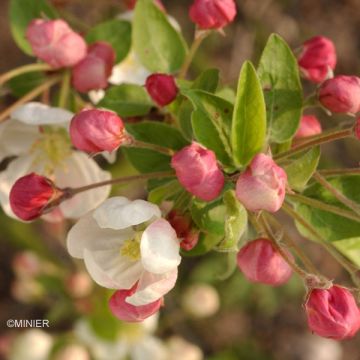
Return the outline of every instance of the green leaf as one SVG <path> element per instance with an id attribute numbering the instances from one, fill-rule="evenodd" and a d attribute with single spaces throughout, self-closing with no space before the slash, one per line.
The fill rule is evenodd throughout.
<path id="1" fill-rule="evenodd" d="M 266 111 L 264 98 L 260 83 L 253 65 L 249 62 L 245 62 L 242 67 L 239 78 L 236 101 L 233 115 L 231 139 L 234 161 L 238 166 L 247 165 L 256 154 L 261 151 L 264 146 L 266 133 Z"/>
<path id="2" fill-rule="evenodd" d="M 138 56 L 142 64 L 152 72 L 158 72 L 171 73 L 179 70 L 185 59 L 187 51 L 185 42 L 181 34 L 175 30 L 169 22 L 166 15 L 154 4 L 152 0 L 139 0 L 136 5 L 133 23 L 133 43 L 134 49 Z"/>
<path id="3" fill-rule="evenodd" d="M 145 121 L 140 123 L 127 125 L 127 131 L 131 134 L 138 140 L 166 147 L 175 150 L 179 150 L 189 144 L 183 137 L 179 131 L 173 127 L 163 123 Z M 123 148 L 123 151 L 128 159 L 135 168 L 142 173 L 171 170 L 170 163 L 171 157 L 148 149 L 130 148 Z"/>
<path id="4" fill-rule="evenodd" d="M 149 192 L 148 199 L 148 201 L 153 202 L 151 203 L 159 204 L 165 200 L 169 199 L 171 198 L 182 190 L 181 186 L 177 180 L 173 180 L 168 182 L 163 185 L 157 187 Z"/>
<path id="5" fill-rule="evenodd" d="M 191 87 L 191 89 L 195 89 L 202 90 L 207 92 L 214 93 L 216 90 L 218 86 L 219 82 L 219 70 L 217 69 L 207 69 L 198 76 L 195 80 Z"/>
<path id="6" fill-rule="evenodd" d="M 288 182 L 291 188 L 298 191 L 302 191 L 316 170 L 319 162 L 320 156 L 320 147 L 315 147 L 302 154 L 296 158 L 291 160 L 290 164 L 283 167 L 286 172 L 288 177 Z"/>
<path id="7" fill-rule="evenodd" d="M 121 62 L 127 55 L 130 50 L 131 44 L 131 24 L 127 21 L 122 21 L 117 19 L 104 22 L 96 26 L 89 31 L 86 37 L 86 41 L 91 44 L 97 41 L 103 41 L 107 42 L 112 45 L 116 53 L 116 63 Z"/>
<path id="8" fill-rule="evenodd" d="M 197 244 L 193 249 L 189 251 L 183 252 L 182 253 L 183 256 L 199 256 L 209 252 L 210 251 L 221 241 L 222 237 L 217 235 L 211 234 L 201 233 L 199 237 L 199 240 Z"/>
<path id="9" fill-rule="evenodd" d="M 25 95 L 33 89 L 43 83 L 46 79 L 45 73 L 40 72 L 29 72 L 31 73 L 26 73 L 15 77 L 11 79 L 8 83 L 12 94 L 17 97 L 21 97 Z"/>
<path id="10" fill-rule="evenodd" d="M 189 90 L 183 91 L 183 95 L 190 99 L 195 109 L 192 114 L 192 126 L 196 139 L 207 148 L 214 151 L 218 160 L 226 167 L 233 169 L 232 154 L 230 142 L 231 119 L 233 108 L 232 104 L 210 93 L 199 90 Z"/>
<path id="11" fill-rule="evenodd" d="M 302 110 L 303 98 L 298 66 L 297 61 L 290 48 L 280 36 L 273 34 L 270 37 L 262 54 L 258 68 L 258 72 L 261 83 L 264 90 L 267 110 L 267 119 L 270 138 L 274 141 L 280 143 L 284 142 L 292 138 L 295 134 L 299 125 Z"/>
<path id="12" fill-rule="evenodd" d="M 107 91 L 104 98 L 99 102 L 99 107 L 107 108 L 116 112 L 121 116 L 125 117 L 138 116 L 142 116 L 148 114 L 153 105 L 153 104 L 145 89 L 139 85 L 131 84 L 121 84 L 121 85 L 112 87 Z"/>
<path id="13" fill-rule="evenodd" d="M 300 204 L 296 204 L 295 208 L 304 219 L 311 224 L 324 240 L 331 242 L 346 256 L 353 260 L 356 264 L 360 266 L 360 223 L 329 212 L 317 209 L 307 205 Z M 339 176 L 327 180 L 346 196 L 355 202 L 360 203 L 360 176 Z M 336 198 L 320 185 L 316 183 L 310 186 L 305 190 L 304 194 L 309 197 L 334 205 L 345 208 L 343 204 L 338 202 Z M 297 224 L 298 230 L 305 236 L 315 241 L 319 240 L 300 224 Z"/>
<path id="14" fill-rule="evenodd" d="M 26 39 L 25 36 L 26 31 L 29 24 L 32 20 L 38 18 L 42 18 L 44 15 L 48 18 L 53 19 L 58 17 L 56 10 L 45 0 L 11 0 L 10 3 L 9 13 L 10 19 L 11 32 L 14 39 L 19 48 L 29 55 L 32 55 L 32 50 L 30 45 Z"/>
<path id="15" fill-rule="evenodd" d="M 247 212 L 243 205 L 237 200 L 234 190 L 229 190 L 224 193 L 223 200 L 226 208 L 225 225 L 225 237 L 218 246 L 217 249 L 219 251 L 238 251 L 237 245 L 241 237 L 247 229 Z"/>

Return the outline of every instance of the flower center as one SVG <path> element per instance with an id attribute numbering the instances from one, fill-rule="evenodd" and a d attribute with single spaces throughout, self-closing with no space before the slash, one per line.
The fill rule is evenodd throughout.
<path id="1" fill-rule="evenodd" d="M 140 248 L 140 244 L 142 233 L 143 232 L 137 232 L 134 237 L 134 238 L 126 240 L 125 241 L 122 246 L 120 250 L 121 257 L 122 256 L 129 258 L 132 261 L 138 261 L 141 257 Z"/>

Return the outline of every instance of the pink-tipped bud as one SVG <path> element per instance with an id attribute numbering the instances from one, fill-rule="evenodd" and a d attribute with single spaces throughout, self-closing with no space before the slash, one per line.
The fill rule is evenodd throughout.
<path id="1" fill-rule="evenodd" d="M 317 135 L 321 133 L 322 132 L 322 128 L 320 123 L 316 116 L 312 115 L 303 115 L 301 119 L 299 127 L 297 133 L 295 134 L 295 138 L 302 138 Z"/>
<path id="2" fill-rule="evenodd" d="M 236 186 L 236 196 L 249 211 L 256 211 L 265 210 L 271 212 L 277 212 L 281 207 L 285 197 L 285 191 L 287 180 L 287 176 L 285 171 L 275 163 L 271 157 L 264 154 L 258 154 L 253 159 L 246 171 L 239 176 Z"/>
<path id="3" fill-rule="evenodd" d="M 360 119 L 359 117 L 356 121 L 354 128 L 354 133 L 357 139 L 360 140 Z"/>
<path id="4" fill-rule="evenodd" d="M 89 47 L 88 53 L 85 58 L 78 63 L 72 70 L 72 84 L 77 91 L 85 93 L 94 90 L 105 89 L 108 85 L 108 79 L 111 75 L 113 66 L 114 66 L 116 55 L 112 46 L 104 42 L 97 42 Z"/>
<path id="5" fill-rule="evenodd" d="M 305 78 L 315 83 L 320 83 L 324 81 L 328 76 L 329 72 L 333 71 L 336 65 L 337 59 L 335 46 L 331 40 L 325 37 L 321 36 L 317 36 L 308 40 L 303 44 L 303 48 L 301 53 L 298 59 L 298 63 L 301 70 Z"/>
<path id="6" fill-rule="evenodd" d="M 70 126 L 70 137 L 73 144 L 77 149 L 90 153 L 97 153 L 105 151 L 111 152 L 117 149 L 122 143 L 126 142 L 127 137 L 123 122 L 120 117 L 111 111 L 107 111 L 94 109 L 84 110 L 73 117 Z"/>
<path id="7" fill-rule="evenodd" d="M 174 155 L 171 162 L 171 166 L 175 169 L 177 177 L 182 186 L 189 192 L 199 198 L 205 201 L 209 201 L 213 200 L 219 196 L 224 186 L 224 176 L 217 163 L 216 157 L 214 152 L 203 147 L 196 143 L 192 143 L 191 145 L 185 147 Z"/>
<path id="8" fill-rule="evenodd" d="M 158 106 L 162 107 L 167 105 L 174 101 L 178 93 L 178 89 L 173 76 L 165 74 L 156 73 L 149 76 L 146 80 L 145 86 L 148 93 L 152 99 Z"/>
<path id="9" fill-rule="evenodd" d="M 211 29 L 220 29 L 224 27 L 233 21 L 237 13 L 235 1 L 233 0 L 195 0 L 190 8 L 189 15 L 191 19 L 199 28 L 204 30 Z"/>
<path id="10" fill-rule="evenodd" d="M 130 304 L 126 302 L 126 298 L 132 295 L 136 292 L 137 284 L 130 290 L 117 290 L 111 297 L 109 301 L 109 306 L 111 311 L 114 316 L 123 321 L 128 322 L 141 322 L 152 315 L 158 312 L 163 303 L 163 298 L 159 299 L 154 302 L 145 305 L 139 306 L 135 306 Z"/>
<path id="11" fill-rule="evenodd" d="M 137 2 L 137 0 L 124 0 L 125 6 L 129 9 L 127 10 L 132 10 L 134 9 Z M 162 0 L 154 0 L 154 4 L 155 4 L 164 12 L 166 11 L 164 6 L 161 1 Z"/>
<path id="12" fill-rule="evenodd" d="M 305 307 L 308 323 L 310 330 L 320 336 L 337 340 L 341 340 L 353 337 L 360 328 L 360 312 L 355 300 L 350 291 L 342 287 L 335 285 L 328 289 L 312 289 L 306 302 Z"/>
<path id="13" fill-rule="evenodd" d="M 25 221 L 29 221 L 41 216 L 48 209 L 51 202 L 56 200 L 63 194 L 61 190 L 57 188 L 51 180 L 43 176 L 38 175 L 34 173 L 32 173 L 18 179 L 14 184 L 10 192 L 9 199 L 11 208 L 16 216 Z"/>
<path id="14" fill-rule="evenodd" d="M 290 278 L 292 274 L 292 269 L 275 248 L 269 239 L 259 238 L 248 243 L 248 244 L 241 248 L 237 255 L 237 263 L 239 268 L 250 282 L 261 283 L 274 286 L 278 286 L 287 282 Z M 290 259 L 294 259 L 290 252 L 286 252 Z"/>
<path id="15" fill-rule="evenodd" d="M 30 44 L 35 55 L 40 59 L 44 61 L 54 68 L 70 67 L 75 65 L 86 56 L 87 48 L 85 41 L 80 35 L 73 31 L 65 21 L 61 20 L 48 20 L 36 19 L 31 22 L 26 31 L 26 37 Z"/>
<path id="16" fill-rule="evenodd" d="M 321 86 L 318 93 L 321 104 L 326 108 L 332 112 L 337 113 L 342 113 L 355 114 L 360 111 L 360 78 L 353 76 L 337 76 L 331 79 L 326 80 Z"/>

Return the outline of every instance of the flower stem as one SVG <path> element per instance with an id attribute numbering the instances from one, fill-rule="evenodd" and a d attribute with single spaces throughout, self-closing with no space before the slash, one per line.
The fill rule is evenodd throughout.
<path id="1" fill-rule="evenodd" d="M 348 128 L 346 129 L 338 130 L 333 132 L 320 135 L 309 141 L 300 144 L 287 151 L 278 154 L 274 156 L 274 160 L 282 160 L 318 145 L 324 144 L 330 142 L 348 137 L 353 135 L 353 128 Z"/>
<path id="2" fill-rule="evenodd" d="M 125 177 L 121 177 L 117 178 L 88 185 L 76 188 L 67 188 L 62 190 L 66 193 L 67 199 L 77 194 L 100 187 L 109 185 L 122 184 L 133 181 L 142 180 L 156 179 L 161 178 L 173 177 L 176 175 L 171 171 L 166 171 L 162 172 L 158 172 L 143 174 L 136 175 Z"/>
<path id="3" fill-rule="evenodd" d="M 183 79 L 185 78 L 195 54 L 202 42 L 210 33 L 210 31 L 206 30 L 196 30 L 195 35 L 195 37 L 188 54 L 180 70 L 178 77 L 179 79 Z"/>
<path id="4" fill-rule="evenodd" d="M 14 77 L 18 76 L 19 75 L 31 72 L 44 71 L 44 72 L 54 70 L 51 66 L 45 63 L 33 63 L 35 64 L 30 64 L 19 67 L 11 70 L 1 75 L 0 76 L 0 85 L 4 84 L 6 82 Z"/>
<path id="5" fill-rule="evenodd" d="M 343 194 L 335 187 L 330 183 L 321 175 L 317 172 L 316 171 L 313 175 L 314 179 L 326 189 L 331 193 L 335 196 L 334 197 L 349 208 L 353 210 L 356 214 L 360 215 L 360 206 L 356 203 L 350 199 L 348 198 Z"/>
<path id="6" fill-rule="evenodd" d="M 32 90 L 13 104 L 0 113 L 0 123 L 8 118 L 8 117 L 16 108 L 25 103 L 32 100 L 51 87 L 57 83 L 61 80 L 61 76 L 53 76 L 46 81 L 42 84 Z"/>
<path id="7" fill-rule="evenodd" d="M 63 108 L 67 108 L 69 94 L 70 90 L 70 86 L 71 74 L 69 70 L 66 70 L 63 72 L 61 85 L 59 94 L 58 107 Z"/>
<path id="8" fill-rule="evenodd" d="M 343 169 L 339 168 L 341 169 L 327 169 L 317 170 L 318 174 L 325 176 L 323 177 L 329 176 L 327 177 L 342 175 L 360 175 L 360 168 L 347 168 Z"/>
<path id="9" fill-rule="evenodd" d="M 169 148 L 164 147 L 154 144 L 140 141 L 132 138 L 129 144 L 125 144 L 122 146 L 139 148 L 152 150 L 169 156 L 173 156 L 175 152 L 175 151 Z"/>
<path id="10" fill-rule="evenodd" d="M 350 211 L 343 209 L 339 207 L 327 204 L 321 201 L 304 196 L 300 194 L 287 194 L 288 198 L 296 200 L 304 204 L 309 205 L 315 208 L 336 214 L 352 220 L 360 222 L 360 216 Z"/>

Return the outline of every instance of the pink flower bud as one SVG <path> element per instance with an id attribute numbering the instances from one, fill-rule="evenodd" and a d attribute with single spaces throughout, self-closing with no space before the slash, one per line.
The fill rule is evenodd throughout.
<path id="1" fill-rule="evenodd" d="M 332 112 L 337 113 L 345 113 L 354 114 L 360 111 L 360 78 L 353 76 L 343 76 L 337 76 L 331 79 L 326 80 L 321 86 L 319 90 L 319 99 L 322 105 L 326 108 Z"/>
<path id="2" fill-rule="evenodd" d="M 89 276 L 88 273 L 82 272 L 78 272 L 73 274 L 72 274 L 66 279 L 65 286 L 71 296 L 75 298 L 82 298 L 90 294 L 91 290 L 92 292 L 93 284 L 92 280 Z"/>
<path id="3" fill-rule="evenodd" d="M 147 91 L 154 102 L 161 107 L 165 106 L 169 104 L 174 101 L 178 93 L 178 89 L 173 76 L 164 74 L 151 74 L 146 80 L 145 86 Z"/>
<path id="4" fill-rule="evenodd" d="M 70 137 L 73 144 L 77 149 L 90 153 L 98 153 L 104 151 L 112 152 L 117 149 L 120 145 L 126 141 L 127 137 L 123 122 L 120 117 L 111 111 L 107 111 L 94 109 L 84 110 L 73 117 L 70 126 Z"/>
<path id="5" fill-rule="evenodd" d="M 71 29 L 65 21 L 61 20 L 48 20 L 36 19 L 31 22 L 26 31 L 26 37 L 30 44 L 35 55 L 39 58 L 47 63 L 54 68 L 70 67 L 75 65 L 86 56 L 87 47 L 83 38 Z"/>
<path id="6" fill-rule="evenodd" d="M 91 90 L 105 89 L 108 85 L 108 79 L 112 73 L 112 69 L 114 65 L 116 56 L 115 52 L 111 46 L 104 42 L 97 42 L 89 47 L 89 51 L 85 58 L 78 63 L 72 70 L 72 84 L 77 91 L 85 93 Z"/>
<path id="7" fill-rule="evenodd" d="M 49 179 L 43 176 L 38 175 L 34 173 L 32 173 L 18 179 L 14 184 L 10 192 L 9 199 L 11 208 L 15 215 L 25 221 L 29 221 L 41 216 L 44 213 L 51 202 L 61 197 L 63 193 L 60 189 L 56 188 L 55 184 Z"/>
<path id="8" fill-rule="evenodd" d="M 237 255 L 237 263 L 239 268 L 248 280 L 255 283 L 261 283 L 274 286 L 278 286 L 287 282 L 290 278 L 292 274 L 292 269 L 275 248 L 269 239 L 259 238 L 248 243 L 248 244 L 241 248 Z M 287 252 L 287 254 L 292 260 L 293 258 L 291 253 Z"/>
<path id="9" fill-rule="evenodd" d="M 12 262 L 12 266 L 14 271 L 18 277 L 29 278 L 37 276 L 41 271 L 41 265 L 40 260 L 36 254 L 36 253 L 29 251 L 22 251 L 24 252 L 17 253 L 14 258 Z"/>
<path id="10" fill-rule="evenodd" d="M 264 154 L 258 154 L 253 159 L 246 171 L 239 176 L 236 186 L 236 196 L 249 211 L 256 211 L 265 210 L 271 212 L 277 212 L 281 207 L 285 197 L 285 189 L 287 181 L 287 176 L 285 171 L 275 163 L 271 157 Z"/>
<path id="11" fill-rule="evenodd" d="M 300 122 L 300 125 L 296 134 L 295 133 L 295 138 L 300 138 L 317 135 L 321 133 L 322 132 L 322 128 L 320 123 L 316 116 L 312 115 L 303 115 Z"/>
<path id="12" fill-rule="evenodd" d="M 135 7 L 137 0 L 124 0 L 126 6 L 129 10 L 133 10 Z M 161 1 L 162 0 L 154 0 L 154 2 L 161 10 L 165 12 L 165 8 Z"/>
<path id="13" fill-rule="evenodd" d="M 182 240 L 180 244 L 181 249 L 182 249 L 185 251 L 189 251 L 193 249 L 197 244 L 199 240 L 200 235 L 200 231 L 195 229 L 191 229 Z"/>
<path id="14" fill-rule="evenodd" d="M 335 69 L 337 59 L 335 46 L 331 40 L 325 37 L 321 36 L 316 36 L 306 41 L 303 45 L 303 49 L 298 59 L 298 63 L 302 72 L 307 79 L 315 83 L 321 83 L 326 79 L 329 72 Z"/>
<path id="15" fill-rule="evenodd" d="M 135 306 L 130 304 L 126 302 L 126 298 L 132 295 L 136 292 L 137 284 L 130 290 L 117 290 L 111 297 L 109 301 L 109 306 L 112 313 L 115 316 L 119 319 L 126 322 L 141 322 L 152 315 L 158 312 L 163 303 L 163 298 L 159 299 L 154 302 L 145 305 L 139 306 Z"/>
<path id="16" fill-rule="evenodd" d="M 335 285 L 328 289 L 312 289 L 306 302 L 305 307 L 309 328 L 318 335 L 320 336 L 337 340 L 341 340 L 353 337 L 360 327 L 360 311 L 353 296 L 349 290 Z"/>
<path id="17" fill-rule="evenodd" d="M 186 190 L 204 201 L 209 201 L 213 200 L 219 196 L 224 186 L 224 176 L 217 163 L 215 153 L 212 151 L 204 148 L 195 142 L 190 145 L 185 147 L 174 155 L 171 162 L 171 166 L 175 169 L 178 179 L 181 184 Z"/>
<path id="18" fill-rule="evenodd" d="M 354 128 L 354 132 L 357 139 L 360 140 L 360 119 L 359 117 L 356 121 Z"/>
<path id="19" fill-rule="evenodd" d="M 204 30 L 209 29 L 220 29 L 224 27 L 233 21 L 237 13 L 235 1 L 233 0 L 195 0 L 190 8 L 189 15 L 191 19 L 199 28 Z"/>

